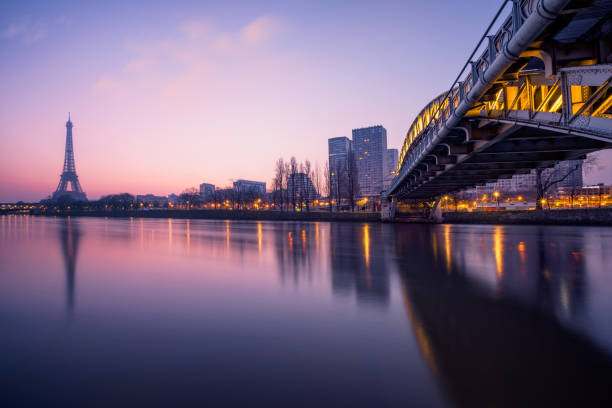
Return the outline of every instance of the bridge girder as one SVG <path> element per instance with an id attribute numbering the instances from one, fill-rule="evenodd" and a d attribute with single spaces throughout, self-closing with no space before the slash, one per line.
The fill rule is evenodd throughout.
<path id="1" fill-rule="evenodd" d="M 557 161 L 581 157 L 588 153 L 612 146 L 612 38 L 605 28 L 612 24 L 612 4 L 599 4 L 597 9 L 567 8 L 568 0 L 541 0 L 536 3 L 531 0 L 518 0 L 513 3 L 513 14 L 502 23 L 497 33 L 488 34 L 488 47 L 478 59 L 471 61 L 471 69 L 461 73 L 449 91 L 426 106 L 413 122 L 402 149 L 398 174 L 385 196 L 397 195 L 415 197 L 425 194 L 443 194 L 445 180 L 453 180 L 452 188 L 473 185 L 474 180 L 466 176 L 468 171 L 483 171 L 497 178 L 528 172 L 533 168 L 553 166 Z M 573 26 L 582 24 L 578 30 Z"/>

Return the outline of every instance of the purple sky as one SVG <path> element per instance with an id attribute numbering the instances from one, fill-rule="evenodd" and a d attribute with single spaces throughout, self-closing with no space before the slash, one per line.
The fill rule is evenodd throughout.
<path id="1" fill-rule="evenodd" d="M 247 1 L 243 2 L 123 2 L 3 2 L 0 6 L 0 126 L 1 160 L 0 201 L 41 200 L 56 188 L 62 164 L 67 113 L 72 112 L 77 172 L 89 199 L 116 192 L 168 194 L 207 181 L 222 187 L 238 177 L 270 182 L 276 158 L 294 156 L 322 165 L 327 156 L 327 138 L 350 135 L 352 128 L 381 124 L 388 129 L 388 146 L 399 148 L 413 118 L 428 101 L 449 86 L 501 2 L 468 0 L 464 1 L 334 2 Z M 611 182 L 612 154 L 606 152 L 586 182 Z"/>

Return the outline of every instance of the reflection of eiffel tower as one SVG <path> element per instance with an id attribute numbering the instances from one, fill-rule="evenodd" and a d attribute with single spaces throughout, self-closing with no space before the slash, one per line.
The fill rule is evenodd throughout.
<path id="1" fill-rule="evenodd" d="M 65 266 L 66 276 L 66 304 L 68 313 L 71 314 L 73 311 L 75 300 L 76 259 L 77 258 L 80 235 L 80 230 L 78 224 L 67 218 L 61 227 L 60 232 L 60 238 Z"/>
<path id="2" fill-rule="evenodd" d="M 53 199 L 56 200 L 60 198 L 68 198 L 73 200 L 86 201 L 86 196 L 81 187 L 76 172 L 73 147 L 72 134 L 73 125 L 69 117 L 66 125 L 67 131 L 66 137 L 65 156 L 63 168 L 63 172 L 60 177 L 60 181 L 56 190 L 53 194 Z M 67 190 L 70 183 L 71 190 Z"/>

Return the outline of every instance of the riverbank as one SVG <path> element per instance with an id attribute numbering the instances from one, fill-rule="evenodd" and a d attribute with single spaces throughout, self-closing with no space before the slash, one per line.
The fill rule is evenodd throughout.
<path id="1" fill-rule="evenodd" d="M 98 210 L 92 211 L 76 210 L 42 211 L 36 209 L 27 211 L 13 211 L 1 210 L 0 214 L 26 214 L 43 216 L 76 217 L 147 218 L 197 219 L 228 220 L 278 221 L 339 222 L 381 222 L 380 213 L 346 212 L 339 213 L 318 211 L 308 212 L 233 210 L 216 210 L 196 209 L 192 210 L 168 209 L 136 210 Z M 552 210 L 539 212 L 535 211 L 448 212 L 442 213 L 442 223 L 457 224 L 520 225 L 543 225 L 612 226 L 612 209 L 607 208 L 601 209 L 594 208 L 590 209 Z M 384 222 L 397 223 L 426 224 L 438 223 L 426 218 L 398 214 L 396 219 Z"/>
<path id="2" fill-rule="evenodd" d="M 203 219 L 224 220 L 290 221 L 326 221 L 349 222 L 380 222 L 380 214 L 358 212 L 354 213 L 346 212 L 341 213 L 316 211 L 310 212 L 267 211 L 237 210 L 208 210 L 204 209 L 184 210 L 162 209 L 153 209 L 151 210 L 107 210 L 91 211 L 73 210 L 51 211 L 33 211 L 29 214 L 43 216 L 80 217 L 147 218 Z"/>
<path id="3" fill-rule="evenodd" d="M 575 209 L 539 211 L 495 211 L 487 212 L 483 211 L 475 212 L 447 212 L 442 214 L 444 223 L 463 224 L 512 224 L 535 225 L 543 225 L 612 226 L 612 209 L 607 209 L 591 208 L 589 209 Z"/>

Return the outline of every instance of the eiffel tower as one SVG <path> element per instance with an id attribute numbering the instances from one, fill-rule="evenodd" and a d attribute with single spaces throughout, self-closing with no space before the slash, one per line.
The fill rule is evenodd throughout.
<path id="1" fill-rule="evenodd" d="M 67 131 L 66 138 L 65 155 L 63 168 L 63 172 L 60 177 L 60 181 L 56 190 L 53 194 L 53 200 L 57 200 L 61 198 L 65 198 L 78 201 L 87 201 L 86 195 L 81 188 L 76 171 L 74 157 L 72 135 L 72 131 L 73 125 L 70 119 L 70 113 L 66 125 Z M 70 183 L 71 190 L 67 190 Z"/>

